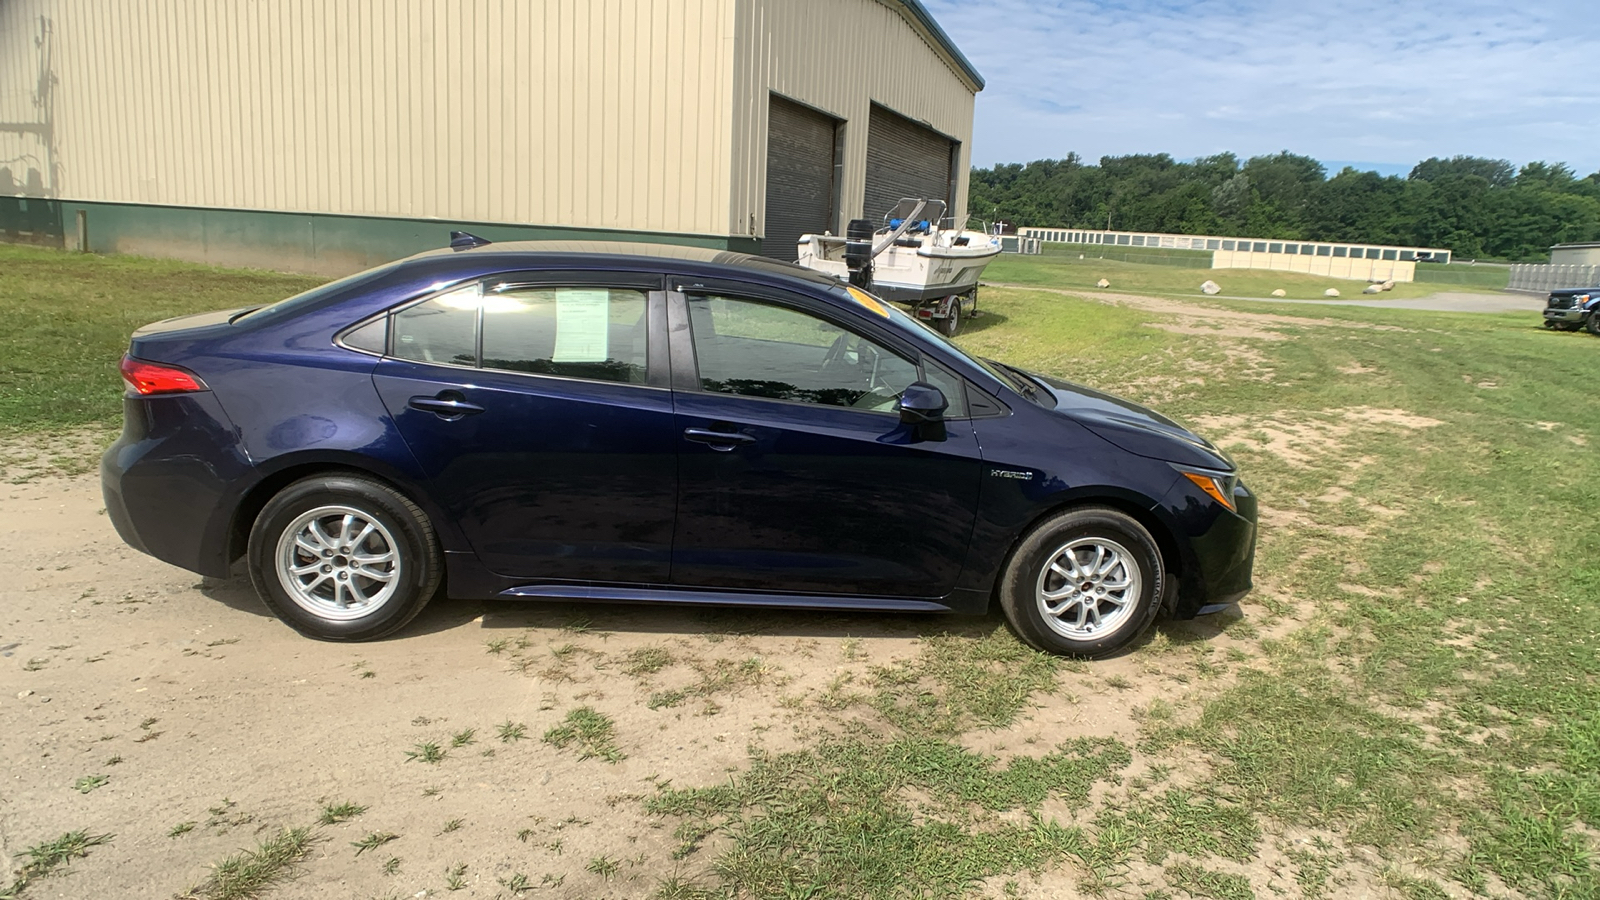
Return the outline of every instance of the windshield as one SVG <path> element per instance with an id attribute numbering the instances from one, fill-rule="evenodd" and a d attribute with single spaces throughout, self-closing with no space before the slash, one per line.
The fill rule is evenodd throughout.
<path id="1" fill-rule="evenodd" d="M 973 356 L 946 337 L 916 318 L 904 312 L 890 303 L 882 300 L 869 292 L 862 292 L 873 298 L 886 313 L 891 323 L 904 330 L 932 339 L 970 366 L 987 374 L 1025 396 L 1031 396 L 1036 392 L 1034 387 L 1013 373 L 1009 367 Z"/>

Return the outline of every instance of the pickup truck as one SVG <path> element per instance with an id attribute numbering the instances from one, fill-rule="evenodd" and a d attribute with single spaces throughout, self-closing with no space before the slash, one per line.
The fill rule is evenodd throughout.
<path id="1" fill-rule="evenodd" d="M 1600 305 L 1600 287 L 1559 289 L 1551 292 L 1547 300 L 1547 306 L 1543 313 L 1545 328 L 1573 331 L 1585 328 L 1592 334 L 1600 335 L 1600 315 L 1595 314 Z"/>

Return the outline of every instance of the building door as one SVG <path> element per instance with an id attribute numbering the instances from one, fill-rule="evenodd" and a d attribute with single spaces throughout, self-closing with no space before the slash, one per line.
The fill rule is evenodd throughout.
<path id="1" fill-rule="evenodd" d="M 773 94 L 769 102 L 765 221 L 765 234 L 762 245 L 762 255 L 791 262 L 797 258 L 796 243 L 803 234 L 827 232 L 835 227 L 835 170 L 838 122 L 831 117 Z"/>
<path id="2" fill-rule="evenodd" d="M 870 114 L 865 187 L 864 218 L 877 225 L 902 197 L 950 202 L 957 144 L 949 138 L 878 105 L 873 105 Z"/>

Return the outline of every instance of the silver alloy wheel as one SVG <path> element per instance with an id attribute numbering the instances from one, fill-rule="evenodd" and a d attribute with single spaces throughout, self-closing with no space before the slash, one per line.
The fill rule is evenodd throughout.
<path id="1" fill-rule="evenodd" d="M 1056 633 L 1073 640 L 1094 640 L 1115 632 L 1123 626 L 1132 614 L 1142 591 L 1142 576 L 1133 555 L 1119 543 L 1100 537 L 1084 537 L 1069 542 L 1054 552 L 1040 574 L 1036 590 L 1037 604 L 1046 624 Z"/>
<path id="2" fill-rule="evenodd" d="M 275 559 L 278 578 L 288 596 L 298 605 L 319 618 L 336 621 L 349 621 L 372 614 L 392 597 L 399 587 L 402 561 L 397 542 L 391 532 L 371 514 L 352 507 L 331 504 L 310 510 L 297 517 L 280 535 Z"/>

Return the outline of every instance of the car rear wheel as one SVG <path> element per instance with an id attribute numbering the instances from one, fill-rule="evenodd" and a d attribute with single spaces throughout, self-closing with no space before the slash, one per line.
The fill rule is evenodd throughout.
<path id="1" fill-rule="evenodd" d="M 380 638 L 404 626 L 422 610 L 438 588 L 443 568 L 433 530 L 423 511 L 388 485 L 354 475 L 328 475 L 295 481 L 272 498 L 258 515 L 249 537 L 248 554 L 251 578 L 259 594 L 276 615 L 303 635 L 324 640 L 357 641 Z"/>
<path id="2" fill-rule="evenodd" d="M 1089 658 L 1108 657 L 1128 646 L 1146 630 L 1158 612 L 1164 576 L 1159 549 L 1147 529 L 1129 515 L 1107 507 L 1079 507 L 1052 516 L 1030 532 L 1018 546 L 1001 580 L 999 592 L 1002 607 L 1015 632 L 1027 643 L 1046 652 Z"/>

